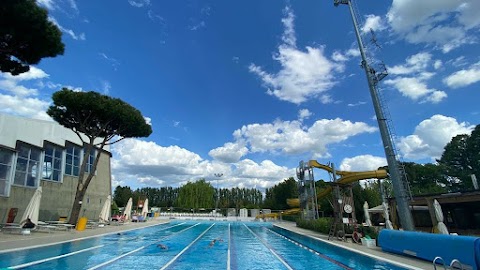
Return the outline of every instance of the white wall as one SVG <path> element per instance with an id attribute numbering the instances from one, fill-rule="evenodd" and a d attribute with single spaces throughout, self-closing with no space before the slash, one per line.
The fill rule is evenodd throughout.
<path id="1" fill-rule="evenodd" d="M 64 127 L 53 121 L 49 121 L 33 119 L 10 115 L 0 114 L 0 145 L 6 146 L 15 149 L 17 140 L 25 142 L 42 148 L 45 140 L 54 143 L 58 145 L 65 146 L 65 141 L 69 141 L 77 144 L 82 145 L 81 141 L 73 131 Z M 110 151 L 109 146 L 105 146 L 103 150 Z"/>

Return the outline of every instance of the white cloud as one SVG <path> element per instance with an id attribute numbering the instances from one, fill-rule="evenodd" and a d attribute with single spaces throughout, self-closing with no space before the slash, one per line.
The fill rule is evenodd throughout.
<path id="1" fill-rule="evenodd" d="M 165 21 L 163 17 L 155 13 L 151 10 L 148 10 L 147 14 L 150 20 L 154 21 L 158 21 L 159 22 L 164 23 L 164 21 Z"/>
<path id="2" fill-rule="evenodd" d="M 150 0 L 128 0 L 129 4 L 134 7 L 138 7 L 149 6 L 150 4 Z"/>
<path id="3" fill-rule="evenodd" d="M 25 96 L 36 95 L 38 94 L 38 90 L 33 88 L 28 88 L 24 86 L 20 85 L 18 85 L 16 81 L 12 80 L 1 80 L 0 83 L 0 90 L 2 90 L 10 92 L 17 96 L 21 96 L 23 97 Z"/>
<path id="4" fill-rule="evenodd" d="M 453 88 L 458 88 L 467 86 L 476 83 L 480 81 L 480 62 L 477 63 L 469 67 L 469 69 L 463 69 L 453 73 L 443 80 L 443 83 L 447 85 L 448 87 Z"/>
<path id="5" fill-rule="evenodd" d="M 328 157 L 327 145 L 344 141 L 353 136 L 363 133 L 371 133 L 376 131 L 376 128 L 361 122 L 354 123 L 337 118 L 338 119 L 324 119 L 318 120 L 309 127 L 304 126 L 301 121 L 282 121 L 278 120 L 270 124 L 252 124 L 244 126 L 234 132 L 234 138 L 238 141 L 244 142 L 251 152 L 264 152 L 290 154 L 311 153 L 314 158 L 324 157 Z"/>
<path id="6" fill-rule="evenodd" d="M 415 101 L 437 103 L 441 101 L 442 99 L 447 97 L 446 93 L 432 88 L 428 88 L 426 84 L 421 80 L 417 78 L 394 78 L 396 79 L 386 80 L 385 84 L 393 86 L 405 96 Z"/>
<path id="7" fill-rule="evenodd" d="M 294 19 L 295 17 L 291 8 L 287 6 L 284 10 L 284 13 L 285 17 L 281 19 L 284 26 L 284 32 L 282 36 L 282 41 L 287 45 L 292 47 L 296 47 L 296 39 L 294 27 Z"/>
<path id="8" fill-rule="evenodd" d="M 261 188 L 271 187 L 284 179 L 294 175 L 294 170 L 274 164 L 271 160 L 265 160 L 258 164 L 251 160 L 245 159 L 231 165 L 220 162 L 203 160 L 199 155 L 177 146 L 163 147 L 153 142 L 149 142 L 136 139 L 127 139 L 112 146 L 112 176 L 115 184 L 135 186 L 180 186 L 190 181 L 195 181 L 202 178 L 216 186 L 218 181 L 220 187 L 230 188 L 236 186 L 250 188 L 254 187 Z M 222 178 L 214 177 L 214 173 L 223 173 Z"/>
<path id="9" fill-rule="evenodd" d="M 436 60 L 434 63 L 434 69 L 436 69 L 436 70 L 441 68 L 443 64 L 444 63 L 440 60 Z"/>
<path id="10" fill-rule="evenodd" d="M 332 59 L 333 60 L 337 62 L 344 62 L 349 60 L 349 58 L 347 57 L 339 51 L 334 51 L 331 57 Z"/>
<path id="11" fill-rule="evenodd" d="M 104 95 L 108 95 L 110 91 L 111 87 L 111 83 L 110 82 L 105 80 L 101 80 L 101 90 Z"/>
<path id="12" fill-rule="evenodd" d="M 22 73 L 16 76 L 12 76 L 10 73 L 2 73 L 3 77 L 9 80 L 21 81 L 28 80 L 41 79 L 49 77 L 49 74 L 48 74 L 42 70 L 34 66 L 30 66 L 30 68 L 28 72 Z"/>
<path id="13" fill-rule="evenodd" d="M 86 36 L 85 33 L 76 34 L 73 30 L 65 28 L 58 23 L 55 18 L 51 17 L 47 18 L 54 24 L 63 32 L 71 36 L 73 39 L 78 40 L 86 40 Z"/>
<path id="14" fill-rule="evenodd" d="M 408 42 L 416 44 L 424 43 L 433 44 L 441 49 L 445 53 L 464 44 L 473 42 L 474 36 L 469 36 L 467 31 L 480 27 L 480 20 L 478 16 L 478 10 L 480 10 L 480 2 L 476 0 L 463 0 L 459 1 L 443 0 L 425 0 L 421 1 L 411 0 L 394 0 L 387 16 L 388 21 L 393 31 L 401 37 L 405 38 Z"/>
<path id="15" fill-rule="evenodd" d="M 55 9 L 55 5 L 53 0 L 36 0 L 37 3 L 41 6 L 43 6 L 50 10 L 54 10 Z"/>
<path id="16" fill-rule="evenodd" d="M 273 59 L 279 62 L 281 66 L 281 70 L 275 74 L 271 74 L 265 71 L 259 66 L 252 63 L 249 67 L 249 71 L 260 77 L 264 86 L 268 89 L 267 93 L 276 97 L 281 100 L 288 101 L 296 104 L 300 104 L 313 97 L 318 97 L 323 93 L 331 88 L 335 85 L 334 71 L 343 71 L 343 65 L 332 62 L 324 55 L 324 49 L 322 46 L 315 48 L 307 46 L 305 51 L 301 51 L 296 48 L 296 41 L 293 21 L 294 17 L 293 13 L 288 6 L 285 10 L 285 16 L 282 20 L 284 27 L 284 32 L 282 36 L 283 43 L 278 48 L 278 54 L 274 55 Z"/>
<path id="17" fill-rule="evenodd" d="M 189 26 L 189 28 L 191 31 L 195 31 L 206 27 L 206 23 L 205 21 L 201 21 L 199 22 Z"/>
<path id="18" fill-rule="evenodd" d="M 120 64 L 120 63 L 117 59 L 110 57 L 104 53 L 102 52 L 98 54 L 100 55 L 98 56 L 100 56 L 104 59 L 111 64 L 114 70 L 118 70 L 117 69 Z"/>
<path id="19" fill-rule="evenodd" d="M 378 157 L 370 155 L 361 155 L 356 157 L 348 158 L 344 158 L 340 165 L 340 170 L 347 171 L 369 171 L 376 170 L 380 167 L 386 166 L 387 162 L 385 157 Z"/>
<path id="20" fill-rule="evenodd" d="M 401 75 L 410 74 L 423 71 L 427 69 L 431 62 L 432 55 L 430 53 L 422 52 L 411 56 L 406 59 L 406 63 L 403 65 L 397 65 L 392 67 L 388 67 L 388 70 L 389 74 L 394 75 Z"/>
<path id="21" fill-rule="evenodd" d="M 269 181 L 267 182 L 279 182 L 284 179 L 289 177 L 293 177 L 294 171 L 283 166 L 279 166 L 269 160 L 264 160 L 259 164 L 249 159 L 245 159 L 235 164 L 236 169 L 234 175 L 239 178 L 256 179 L 264 179 Z"/>
<path id="22" fill-rule="evenodd" d="M 237 162 L 244 156 L 248 153 L 248 149 L 243 143 L 239 142 L 234 143 L 228 142 L 230 143 L 225 143 L 224 146 L 213 149 L 209 151 L 209 155 L 216 160 L 218 160 L 225 163 L 232 163 Z"/>
<path id="23" fill-rule="evenodd" d="M 358 57 L 360 56 L 360 52 L 359 49 L 354 48 L 350 48 L 352 49 L 347 50 L 346 55 L 350 57 Z"/>
<path id="24" fill-rule="evenodd" d="M 439 115 L 435 115 L 430 118 L 423 121 L 417 125 L 413 134 L 399 139 L 398 147 L 404 157 L 415 160 L 429 158 L 433 160 L 440 158 L 447 143 L 449 143 L 454 136 L 461 134 L 470 134 L 474 126 L 464 122 L 459 123 L 455 118 Z"/>
<path id="25" fill-rule="evenodd" d="M 352 107 L 363 105 L 364 105 L 367 103 L 363 101 L 360 101 L 356 103 L 351 103 L 347 104 L 347 106 Z"/>
<path id="26" fill-rule="evenodd" d="M 371 30 L 375 31 L 375 32 L 384 30 L 387 28 L 386 25 L 386 24 L 380 16 L 376 16 L 376 15 L 371 14 L 365 16 L 366 18 L 365 23 L 362 28 L 361 26 L 361 30 L 363 33 L 367 33 Z"/>
<path id="27" fill-rule="evenodd" d="M 75 1 L 76 0 L 68 0 L 68 2 L 70 6 L 70 8 L 72 8 L 77 14 L 79 11 L 77 5 Z"/>
<path id="28" fill-rule="evenodd" d="M 438 103 L 447 97 L 447 94 L 443 91 L 428 87 L 427 82 L 430 79 L 435 76 L 435 73 L 426 71 L 431 67 L 434 67 L 440 65 L 437 61 L 433 62 L 431 53 L 422 52 L 411 56 L 406 59 L 405 64 L 397 65 L 388 68 L 388 73 L 396 77 L 386 80 L 384 84 L 393 86 L 396 89 L 404 96 L 421 103 L 427 102 L 434 103 Z M 411 77 L 403 77 L 408 74 Z"/>
<path id="29" fill-rule="evenodd" d="M 47 120 L 53 120 L 45 113 L 49 105 L 49 102 L 34 98 L 20 96 L 16 96 L 6 95 L 0 93 L 0 112 L 15 115 L 38 119 Z"/>
<path id="30" fill-rule="evenodd" d="M 9 92 L 22 97 L 28 96 L 32 96 L 38 95 L 38 90 L 34 88 L 28 88 L 22 85 L 18 84 L 23 81 L 36 80 L 46 78 L 50 76 L 47 73 L 40 69 L 34 66 L 31 66 L 29 72 L 22 73 L 16 76 L 13 76 L 9 73 L 0 73 L 0 78 L 5 78 L 2 80 L 0 80 L 0 90 L 8 91 Z"/>
<path id="31" fill-rule="evenodd" d="M 313 115 L 313 113 L 307 109 L 301 109 L 300 111 L 299 109 L 298 115 L 298 119 L 301 121 L 305 120 L 303 119 L 308 119 L 309 117 Z"/>

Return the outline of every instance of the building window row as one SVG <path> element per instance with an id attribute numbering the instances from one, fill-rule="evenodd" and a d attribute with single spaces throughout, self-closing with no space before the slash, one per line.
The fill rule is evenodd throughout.
<path id="1" fill-rule="evenodd" d="M 43 149 L 18 141 L 16 151 L 0 147 L 0 196 L 9 196 L 9 191 L 12 184 L 17 186 L 32 187 L 37 187 L 39 183 L 39 179 L 57 182 L 62 182 L 63 175 L 79 176 L 80 166 L 86 149 L 74 144 L 67 144 L 65 148 L 46 142 Z M 93 164 L 96 156 L 96 150 L 92 150 L 87 160 L 86 173 L 90 172 L 93 168 Z"/>

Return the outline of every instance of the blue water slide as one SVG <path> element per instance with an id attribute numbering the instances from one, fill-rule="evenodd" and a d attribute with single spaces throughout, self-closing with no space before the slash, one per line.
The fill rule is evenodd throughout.
<path id="1" fill-rule="evenodd" d="M 480 269 L 480 237 L 452 235 L 436 234 L 422 232 L 402 231 L 384 229 L 380 231 L 378 238 L 378 244 L 383 251 L 411 256 L 430 261 L 433 261 L 435 257 L 440 256 L 448 264 L 455 259 L 459 260 L 464 266 L 469 266 L 473 269 Z"/>

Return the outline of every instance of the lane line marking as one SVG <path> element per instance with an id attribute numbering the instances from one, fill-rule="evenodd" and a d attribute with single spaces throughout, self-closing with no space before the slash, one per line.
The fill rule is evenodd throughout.
<path id="1" fill-rule="evenodd" d="M 186 247 L 179 253 L 166 264 L 159 270 L 163 270 L 170 266 L 170 265 L 174 262 L 187 250 L 197 241 L 216 224 L 214 223 L 203 232 L 194 240 Z"/>
<path id="2" fill-rule="evenodd" d="M 229 222 L 228 227 L 228 243 L 227 260 L 227 270 L 230 270 L 231 268 L 231 256 L 230 252 L 231 240 L 231 225 Z"/>
<path id="3" fill-rule="evenodd" d="M 87 269 L 90 270 L 94 270 L 112 263 L 124 257 L 139 251 L 147 247 L 155 244 L 163 240 L 172 236 L 180 233 L 192 228 L 196 226 L 201 223 L 198 223 L 192 226 L 171 234 L 171 235 L 166 236 L 162 237 L 158 240 L 149 244 L 136 249 L 123 254 L 111 259 L 107 261 L 97 265 Z M 177 226 L 176 224 L 175 226 L 171 226 L 173 227 Z"/>
<path id="4" fill-rule="evenodd" d="M 31 249 L 36 248 L 46 247 L 55 245 L 73 242 L 95 238 L 114 234 L 122 232 L 126 232 L 134 230 L 138 230 L 155 226 L 159 226 L 164 225 L 169 223 L 160 223 L 158 224 L 154 224 L 139 228 L 134 228 L 123 230 L 95 235 L 77 238 L 69 240 L 62 241 L 51 243 L 41 244 L 32 246 L 17 248 L 2 250 L 1 249 L 0 254 L 18 251 Z M 8 240 L 4 241 L 0 241 L 0 243 L 7 243 L 13 241 L 11 240 Z M 24 239 L 27 241 L 33 239 L 40 239 L 38 238 L 33 238 L 29 239 Z"/>
<path id="5" fill-rule="evenodd" d="M 244 223 L 242 224 L 260 241 L 261 241 L 264 246 L 280 261 L 287 269 L 292 270 L 294 269 L 284 260 L 271 248 L 270 247 L 266 241 L 263 241 L 265 240 L 261 238 L 254 232 Z"/>
<path id="6" fill-rule="evenodd" d="M 341 267 L 345 269 L 352 270 L 354 269 L 345 264 L 332 258 L 329 256 L 314 250 L 296 241 L 278 233 L 274 231 L 269 228 L 266 228 L 267 230 L 273 234 L 277 235 L 277 236 L 282 238 L 312 253 Z"/>
<path id="7" fill-rule="evenodd" d="M 55 260 L 74 255 L 80 253 L 103 247 L 105 245 L 100 245 L 96 246 L 84 249 L 69 253 L 57 256 L 39 260 L 23 264 L 8 267 L 7 269 L 18 269 L 27 267 L 39 264 L 50 261 Z"/>

